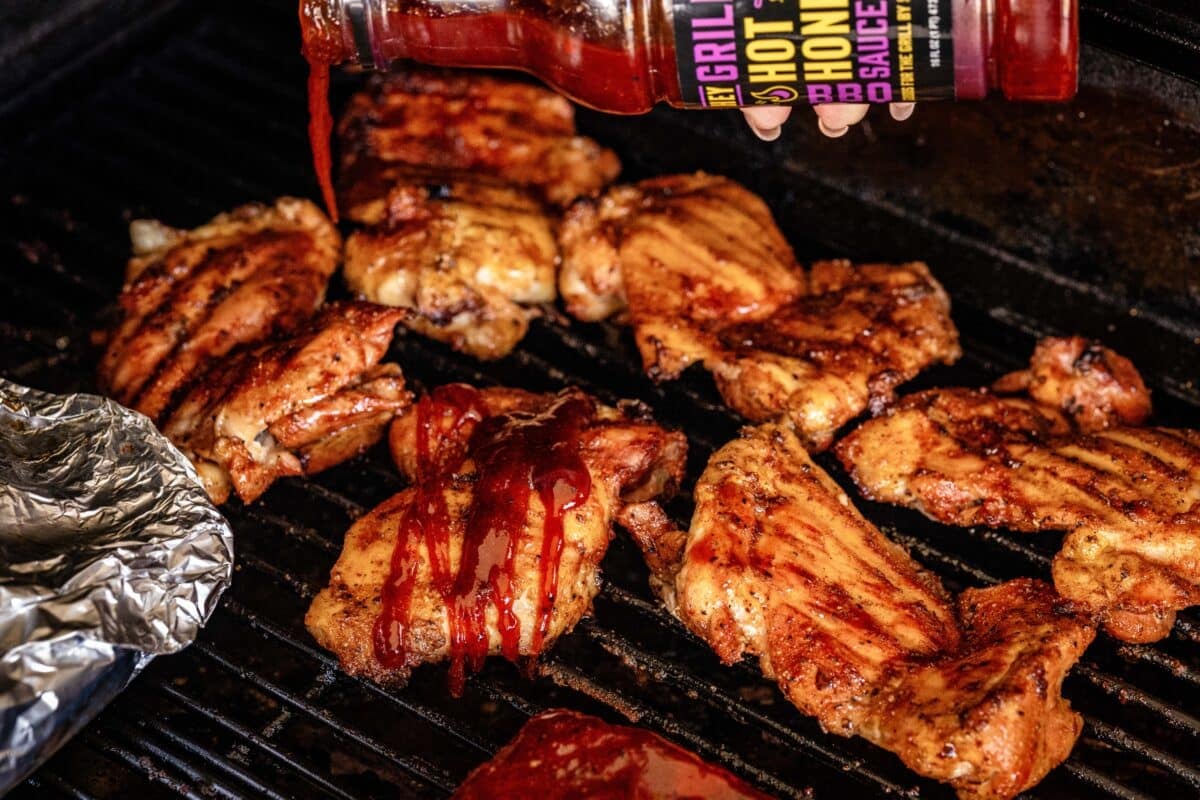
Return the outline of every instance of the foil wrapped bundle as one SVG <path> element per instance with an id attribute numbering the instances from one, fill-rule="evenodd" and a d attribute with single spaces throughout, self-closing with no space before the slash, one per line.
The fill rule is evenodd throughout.
<path id="1" fill-rule="evenodd" d="M 195 638 L 231 579 L 233 555 L 232 533 L 226 521 L 209 501 L 190 462 L 143 416 L 96 395 L 50 395 L 0 379 L 0 795 L 28 774 L 111 700 L 154 656 L 179 651 Z"/>

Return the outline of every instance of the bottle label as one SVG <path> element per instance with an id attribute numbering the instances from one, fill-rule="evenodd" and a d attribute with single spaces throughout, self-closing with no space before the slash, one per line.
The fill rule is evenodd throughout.
<path id="1" fill-rule="evenodd" d="M 804 103 L 881 103 L 953 98 L 955 81 L 950 0 L 673 0 L 676 53 L 682 97 L 686 104 L 705 108 Z"/>

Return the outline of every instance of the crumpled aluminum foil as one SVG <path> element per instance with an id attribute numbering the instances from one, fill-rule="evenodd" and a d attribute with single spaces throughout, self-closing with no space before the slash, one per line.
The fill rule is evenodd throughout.
<path id="1" fill-rule="evenodd" d="M 96 395 L 50 395 L 0 379 L 0 795 L 18 782 L 99 712 L 155 655 L 175 652 L 193 641 L 230 582 L 233 561 L 232 530 L 207 497 L 190 462 L 164 438 L 147 418 Z"/>

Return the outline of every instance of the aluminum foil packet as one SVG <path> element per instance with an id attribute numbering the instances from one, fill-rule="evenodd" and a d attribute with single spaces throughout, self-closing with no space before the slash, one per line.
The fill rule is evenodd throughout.
<path id="1" fill-rule="evenodd" d="M 208 498 L 191 463 L 145 417 L 104 398 L 85 394 L 51 395 L 0 379 L 0 795 L 16 784 L 101 710 L 156 655 L 177 652 L 195 638 L 231 580 L 233 557 L 232 530 Z"/>

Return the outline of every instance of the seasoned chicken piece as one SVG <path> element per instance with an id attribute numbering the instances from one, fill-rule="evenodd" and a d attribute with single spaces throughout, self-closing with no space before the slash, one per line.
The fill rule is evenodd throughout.
<path id="1" fill-rule="evenodd" d="M 951 783 L 963 798 L 1009 798 L 1035 783 L 1068 754 L 1082 724 L 1060 695 L 1061 680 L 1095 633 L 1086 621 L 1059 607 L 1052 590 L 1032 580 L 964 592 L 955 608 L 938 582 L 864 519 L 836 484 L 809 458 L 802 441 L 788 425 L 769 424 L 748 429 L 713 455 L 695 490 L 696 509 L 681 552 L 676 539 L 641 530 L 639 544 L 654 547 L 655 559 L 647 559 L 660 582 L 674 589 L 664 596 L 674 613 L 728 664 L 752 654 L 792 702 L 833 734 L 862 736 L 896 753 L 916 772 Z"/>
<path id="2" fill-rule="evenodd" d="M 886 538 L 852 506 L 831 478 L 812 462 L 798 436 L 786 425 L 772 424 L 748 429 L 713 455 L 695 490 L 695 510 L 677 576 L 674 614 L 709 644 L 725 663 L 734 663 L 747 654 L 760 657 L 765 675 L 778 680 L 787 697 L 804 712 L 817 717 L 825 729 L 844 735 L 856 734 L 870 689 L 881 681 L 889 664 L 899 658 L 929 656 L 957 647 L 959 634 L 952 606 L 935 577 L 921 570 L 902 549 Z"/>
<path id="3" fill-rule="evenodd" d="M 519 190 L 507 188 L 460 185 L 435 193 L 425 188 L 400 187 L 390 194 L 386 219 L 348 237 L 344 274 L 351 290 L 370 300 L 414 311 L 404 322 L 411 329 L 483 359 L 500 358 L 512 350 L 525 334 L 530 320 L 539 313 L 534 304 L 554 302 L 557 248 L 550 221 L 541 205 Z"/>
<path id="4" fill-rule="evenodd" d="M 846 261 L 817 262 L 810 272 L 811 293 L 781 308 L 767 319 L 728 326 L 718 332 L 719 349 L 704 357 L 726 402 L 752 421 L 762 421 L 785 415 L 813 451 L 829 447 L 837 430 L 866 409 L 878 409 L 892 399 L 895 388 L 935 363 L 953 363 L 960 355 L 957 332 L 949 316 L 949 299 L 923 263 L 851 265 Z M 643 359 L 649 354 L 643 345 Z"/>
<path id="5" fill-rule="evenodd" d="M 1029 369 L 1003 376 L 992 388 L 1006 394 L 1025 392 L 1038 403 L 1057 408 L 1072 419 L 1079 429 L 1086 431 L 1100 430 L 1117 425 L 1137 426 L 1143 424 L 1151 413 L 1150 393 L 1132 362 L 1098 343 L 1079 336 L 1041 339 L 1036 345 Z"/>
<path id="6" fill-rule="evenodd" d="M 573 108 L 567 100 L 549 90 L 517 79 L 492 77 L 476 73 L 415 68 L 377 78 L 352 98 L 338 128 L 342 144 L 342 203 L 351 219 L 369 222 L 382 216 L 379 206 L 396 186 L 436 186 L 455 179 L 494 180 L 526 189 L 549 204 L 566 205 L 577 197 L 595 194 L 615 178 L 620 166 L 614 153 L 575 133 Z"/>
<path id="7" fill-rule="evenodd" d="M 502 798 L 538 798 L 542 800 L 762 800 L 770 800 L 737 777 L 647 730 L 611 724 L 597 718 L 564 709 L 552 709 L 531 718 L 509 744 L 468 776 L 453 795 L 453 800 L 496 800 Z"/>
<path id="8" fill-rule="evenodd" d="M 315 597 L 305 623 L 320 644 L 336 653 L 345 671 L 386 683 L 403 683 L 418 664 L 450 660 L 450 690 L 460 693 L 467 669 L 478 669 L 487 655 L 500 654 L 511 660 L 536 656 L 588 612 L 599 586 L 598 565 L 612 537 L 612 522 L 627 504 L 645 505 L 672 491 L 681 479 L 686 451 L 686 438 L 656 426 L 639 407 L 608 408 L 576 389 L 544 396 L 508 389 L 476 389 L 461 384 L 440 387 L 395 422 L 389 437 L 397 464 L 414 483 L 357 521 L 346 534 L 343 552 L 331 572 L 330 585 Z"/>
<path id="9" fill-rule="evenodd" d="M 353 457 L 378 441 L 394 415 L 412 402 L 397 365 L 380 364 L 404 311 L 365 303 L 336 303 L 325 307 L 306 327 L 287 338 L 233 355 L 205 374 L 195 383 L 163 426 L 163 431 L 196 465 L 208 492 L 216 504 L 225 502 L 232 487 L 246 504 L 258 498 L 278 476 L 310 475 Z"/>
<path id="10" fill-rule="evenodd" d="M 936 389 L 907 396 L 882 416 L 865 423 L 838 444 L 837 453 L 866 497 L 916 508 L 937 521 L 966 526 L 983 525 L 1023 531 L 1064 530 L 1069 532 L 1052 566 L 1058 592 L 1097 614 L 1112 635 L 1128 641 L 1151 642 L 1169 633 L 1177 610 L 1200 602 L 1200 432 L 1169 429 L 1104 426 L 1144 418 L 1150 409 L 1147 392 L 1126 360 L 1094 343 L 1082 346 L 1075 340 L 1046 340 L 1038 347 L 1032 378 L 1008 376 L 997 384 L 1003 389 L 1028 384 L 1038 398 L 997 396 L 985 390 Z M 1063 351 L 1086 354 L 1073 359 L 1073 376 L 1055 366 L 1053 382 L 1038 380 L 1040 361 Z M 1125 389 L 1112 391 L 1116 375 Z"/>
<path id="11" fill-rule="evenodd" d="M 1064 678 L 1094 638 L 1095 629 L 1071 611 L 1047 584 L 1031 579 L 1018 579 L 984 589 L 968 589 L 959 596 L 957 605 L 963 631 L 958 649 L 923 662 L 895 664 L 888 678 L 878 687 L 860 732 L 865 738 L 897 754 L 914 772 L 952 784 L 963 798 L 1009 798 L 1038 783 L 1052 769 L 1067 758 L 1082 729 L 1082 720 L 1060 693 Z"/>
<path id="12" fill-rule="evenodd" d="M 326 285 L 338 262 L 342 243 L 337 231 L 317 207 L 304 199 L 280 198 L 273 206 L 247 205 L 219 216 L 193 231 L 177 230 L 153 221 L 138 220 L 130 225 L 134 249 L 119 302 L 124 316 L 109 341 L 99 369 L 100 387 L 106 394 L 160 422 L 186 386 L 214 362 L 241 345 L 254 344 L 293 330 L 311 316 L 323 299 Z"/>
<path id="13" fill-rule="evenodd" d="M 894 388 L 933 363 L 954 361 L 960 353 L 946 294 L 922 263 L 852 266 L 845 261 L 817 262 L 807 276 L 796 266 L 790 250 L 761 200 L 730 180 L 701 174 L 665 177 L 613 189 L 598 201 L 580 201 L 568 212 L 559 236 L 564 256 L 559 288 L 572 315 L 591 321 L 623 310 L 631 322 L 646 371 L 657 379 L 674 378 L 693 362 L 710 369 L 727 404 L 751 420 L 765 422 L 785 415 L 814 451 L 828 447 L 836 430 L 870 406 L 877 407 L 891 399 Z"/>
<path id="14" fill-rule="evenodd" d="M 764 201 L 743 187 L 723 177 L 698 173 L 657 177 L 635 184 L 614 187 L 597 200 L 580 200 L 566 212 L 559 235 L 563 253 L 560 290 L 569 312 L 581 320 L 597 321 L 634 305 L 630 313 L 636 323 L 662 326 L 645 333 L 677 351 L 690 351 L 706 336 L 706 325 L 763 318 L 806 290 L 804 276 Z M 661 366 L 674 375 L 690 361 Z"/>

